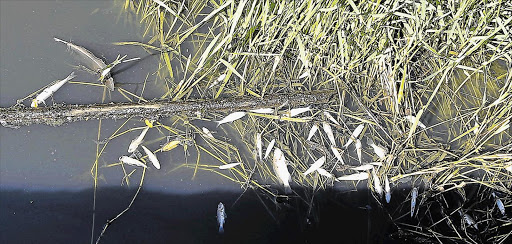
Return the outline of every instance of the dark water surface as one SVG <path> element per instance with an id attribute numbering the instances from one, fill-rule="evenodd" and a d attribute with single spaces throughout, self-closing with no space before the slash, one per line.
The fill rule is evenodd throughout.
<path id="1" fill-rule="evenodd" d="M 331 192 L 319 193 L 310 212 L 306 200 L 295 197 L 288 199 L 262 199 L 265 204 L 250 190 L 234 205 L 241 192 L 239 185 L 211 172 L 199 171 L 193 180 L 191 169 L 171 170 L 184 161 L 183 149 L 159 157 L 162 165 L 162 170 L 149 169 L 145 176 L 144 187 L 130 210 L 110 226 L 101 243 L 326 243 L 389 243 L 387 235 L 392 231 L 392 225 L 366 189 L 356 192 Z M 0 243 L 90 243 L 93 214 L 93 179 L 90 172 L 95 159 L 98 121 L 89 121 L 54 127 L 36 125 L 15 130 L 0 127 Z M 155 71 L 158 66 L 158 55 L 153 57 L 139 48 L 114 46 L 111 42 L 128 41 L 143 41 L 141 28 L 121 12 L 122 1 L 1 1 L 0 2 L 0 107 L 12 106 L 18 100 L 57 79 L 62 79 L 70 73 L 76 63 L 66 51 L 66 46 L 52 41 L 55 36 L 85 47 L 110 62 L 118 55 L 128 54 L 127 58 L 142 57 L 143 61 L 132 64 L 122 64 L 114 73 L 115 80 L 123 88 L 139 94 L 146 75 Z M 130 177 L 131 187 L 122 186 L 123 174 L 119 167 L 104 167 L 115 162 L 140 131 L 134 131 L 110 141 L 99 163 L 99 185 L 95 212 L 94 239 L 98 236 L 104 223 L 115 216 L 129 204 L 141 177 L 140 169 Z M 102 102 L 103 87 L 70 84 L 63 87 L 54 97 L 55 102 L 77 104 Z M 225 204 L 228 216 L 224 235 L 217 234 L 216 207 L 220 200 Z M 124 121 L 102 121 L 100 139 L 110 136 Z M 151 140 L 144 144 L 153 150 L 161 146 L 160 141 L 150 142 L 161 135 L 155 130 L 150 130 L 146 136 Z M 76 70 L 77 77 L 74 81 L 97 82 L 95 76 Z M 162 93 L 157 86 L 149 86 L 144 94 L 151 97 Z M 117 91 L 104 101 L 126 101 Z M 142 121 L 129 121 L 126 128 L 145 126 Z"/>

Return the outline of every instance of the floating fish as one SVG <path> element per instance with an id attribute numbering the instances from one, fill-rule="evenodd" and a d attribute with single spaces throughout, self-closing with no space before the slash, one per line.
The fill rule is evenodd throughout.
<path id="1" fill-rule="evenodd" d="M 416 119 L 416 117 L 411 115 L 406 115 L 405 117 L 411 124 L 415 124 L 414 123 Z M 418 121 L 418 127 L 419 125 L 422 129 L 426 129 L 426 126 L 420 121 Z"/>
<path id="2" fill-rule="evenodd" d="M 143 145 L 141 145 L 141 146 L 145 152 L 149 159 L 152 163 L 153 165 L 156 169 L 160 169 L 160 164 L 158 159 L 154 153 L 146 147 Z"/>
<path id="3" fill-rule="evenodd" d="M 366 172 L 360 172 L 362 173 L 358 173 L 347 175 L 342 176 L 337 178 L 337 180 L 342 181 L 356 181 L 365 180 L 369 178 L 369 174 Z"/>
<path id="4" fill-rule="evenodd" d="M 82 47 L 66 41 L 54 37 L 55 42 L 60 42 L 66 44 L 69 50 L 76 55 L 80 59 L 76 59 L 79 61 L 89 69 L 95 72 L 100 75 L 101 75 L 104 70 L 107 66 L 103 60 L 97 57 L 88 50 Z M 105 84 L 109 90 L 114 91 L 114 83 L 112 77 L 106 77 Z"/>
<path id="5" fill-rule="evenodd" d="M 250 112 L 262 114 L 270 114 L 274 113 L 274 109 L 270 108 L 260 108 L 262 109 L 257 109 L 249 110 Z"/>
<path id="6" fill-rule="evenodd" d="M 355 143 L 357 155 L 360 163 L 362 163 L 362 144 L 360 140 L 358 139 L 356 139 L 356 143 Z"/>
<path id="7" fill-rule="evenodd" d="M 269 155 L 274 146 L 275 142 L 275 139 L 273 139 L 269 144 L 267 148 L 265 154 L 265 158 L 264 156 L 265 160 Z"/>
<path id="8" fill-rule="evenodd" d="M 386 174 L 385 177 L 385 184 L 384 188 L 385 194 L 385 198 L 387 203 L 390 203 L 391 195 L 389 179 L 388 178 Z"/>
<path id="9" fill-rule="evenodd" d="M 338 149 L 333 146 L 330 147 L 333 153 L 338 160 L 340 162 L 342 163 L 340 164 L 344 164 L 344 161 L 343 161 L 341 153 L 338 150 Z"/>
<path id="10" fill-rule="evenodd" d="M 358 171 L 363 171 L 370 170 L 374 169 L 374 165 L 370 164 L 366 164 L 359 166 L 350 168 L 350 169 Z"/>
<path id="11" fill-rule="evenodd" d="M 300 108 L 291 109 L 286 115 L 290 117 L 293 117 L 299 114 L 310 111 L 311 110 L 309 106 L 308 107 Z"/>
<path id="12" fill-rule="evenodd" d="M 312 164 L 308 170 L 303 173 L 304 177 L 305 176 L 315 171 L 321 167 L 325 162 L 326 159 L 325 156 L 320 157 L 315 163 Z"/>
<path id="13" fill-rule="evenodd" d="M 299 79 L 304 79 L 302 78 L 310 77 L 310 73 L 308 69 L 306 72 L 304 72 L 300 77 L 299 75 Z"/>
<path id="14" fill-rule="evenodd" d="M 133 153 L 138 147 L 142 142 L 146 134 L 150 127 L 146 126 L 141 133 L 136 139 L 132 140 L 129 146 L 128 151 L 129 153 Z"/>
<path id="15" fill-rule="evenodd" d="M 37 108 L 40 103 L 42 103 L 46 105 L 45 100 L 48 98 L 52 95 L 66 83 L 75 77 L 74 72 L 73 72 L 64 79 L 56 82 L 56 83 L 45 89 L 32 100 L 31 107 Z"/>
<path id="16" fill-rule="evenodd" d="M 501 199 L 493 192 L 492 195 L 495 199 L 496 204 L 499 210 L 503 216 L 507 216 L 506 215 L 505 207 Z"/>
<path id="17" fill-rule="evenodd" d="M 225 208 L 222 202 L 219 202 L 217 209 L 217 221 L 219 225 L 219 233 L 224 233 L 224 224 L 227 217 L 227 215 L 225 212 Z"/>
<path id="18" fill-rule="evenodd" d="M 356 128 L 352 133 L 349 139 L 345 145 L 344 146 L 346 149 L 354 140 L 358 139 L 357 138 L 364 128 L 364 124 L 361 124 L 357 127 Z"/>
<path id="19" fill-rule="evenodd" d="M 324 122 L 322 122 L 323 129 L 327 136 L 332 146 L 335 146 L 336 144 L 333 132 L 330 125 L 328 123 Z"/>
<path id="20" fill-rule="evenodd" d="M 380 146 L 375 144 L 372 139 L 368 139 L 368 144 L 373 147 L 375 154 L 382 160 L 384 160 L 386 157 L 387 151 L 388 150 Z"/>
<path id="21" fill-rule="evenodd" d="M 231 163 L 219 166 L 218 168 L 221 169 L 229 169 L 237 166 L 241 164 L 240 162 L 235 162 L 237 163 Z"/>
<path id="22" fill-rule="evenodd" d="M 262 150 L 262 144 L 261 133 L 258 133 L 256 136 L 256 146 L 259 158 L 262 160 L 263 159 Z"/>
<path id="23" fill-rule="evenodd" d="M 274 149 L 273 167 L 274 171 L 279 179 L 280 183 L 284 185 L 286 194 L 290 194 L 292 192 L 291 189 L 289 182 L 291 181 L 291 176 L 286 165 L 285 160 L 284 154 L 282 152 L 279 148 Z"/>
<path id="24" fill-rule="evenodd" d="M 171 141 L 164 145 L 161 150 L 164 151 L 169 151 L 175 148 L 179 145 L 181 141 L 177 140 L 173 140 L 175 141 Z"/>
<path id="25" fill-rule="evenodd" d="M 371 169 L 372 177 L 374 182 L 374 186 L 375 190 L 378 194 L 381 198 L 382 197 L 383 191 L 380 181 L 379 177 L 376 174 L 375 169 L 373 169 L 372 171 Z"/>
<path id="26" fill-rule="evenodd" d="M 418 194 L 418 189 L 415 187 L 414 187 L 411 192 L 411 217 L 413 217 L 415 212 L 416 203 Z"/>
<path id="27" fill-rule="evenodd" d="M 221 120 L 216 122 L 217 123 L 217 127 L 221 125 L 221 124 L 233 122 L 234 121 L 240 119 L 246 115 L 246 112 L 235 112 L 230 114 Z"/>
<path id="28" fill-rule="evenodd" d="M 309 141 L 314 135 L 318 129 L 318 125 L 316 124 L 314 124 L 310 130 L 308 136 L 307 140 Z"/>
<path id="29" fill-rule="evenodd" d="M 331 121 L 335 124 L 339 126 L 340 126 L 340 124 L 329 112 L 325 111 L 323 112 L 324 116 L 325 116 Z"/>
<path id="30" fill-rule="evenodd" d="M 122 156 L 118 159 L 122 162 L 129 165 L 143 167 L 143 168 L 147 168 L 147 166 L 145 164 L 138 160 L 127 156 Z"/>
<path id="31" fill-rule="evenodd" d="M 202 127 L 202 130 L 203 132 L 208 138 L 215 139 L 213 135 L 210 130 L 205 127 Z"/>
<path id="32" fill-rule="evenodd" d="M 334 178 L 334 175 L 322 168 L 318 168 L 316 171 L 321 175 L 325 176 L 329 178 Z"/>

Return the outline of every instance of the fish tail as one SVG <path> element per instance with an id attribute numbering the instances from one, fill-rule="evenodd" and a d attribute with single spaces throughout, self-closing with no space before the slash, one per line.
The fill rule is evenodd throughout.
<path id="1" fill-rule="evenodd" d="M 224 229 L 222 225 L 220 225 L 219 228 L 219 233 L 222 234 L 224 233 Z"/>

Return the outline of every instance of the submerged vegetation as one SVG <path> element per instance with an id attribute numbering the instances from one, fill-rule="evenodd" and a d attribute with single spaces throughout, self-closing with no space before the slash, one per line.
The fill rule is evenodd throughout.
<path id="1" fill-rule="evenodd" d="M 114 43 L 143 49 L 160 56 L 154 85 L 158 95 L 143 98 L 143 90 L 115 89 L 132 102 L 130 96 L 142 101 L 154 99 L 176 101 L 232 99 L 250 97 L 264 101 L 279 95 L 330 91 L 334 94 L 328 102 L 289 105 L 285 103 L 273 107 L 237 110 L 236 105 L 226 114 L 202 109 L 147 123 L 161 135 L 146 144 L 145 153 L 155 152 L 157 156 L 185 152 L 185 161 L 171 170 L 163 160 L 157 165 L 170 173 L 179 168 L 189 168 L 193 179 L 199 170 L 211 172 L 239 184 L 244 191 L 250 189 L 272 200 L 296 197 L 313 207 L 311 195 L 323 189 L 357 190 L 357 185 L 365 184 L 396 225 L 397 238 L 432 242 L 501 243 L 510 238 L 512 231 L 510 224 L 512 196 L 512 150 L 510 120 L 512 116 L 512 3 L 508 1 L 351 1 L 192 1 L 126 0 L 117 2 L 122 8 L 127 21 L 139 22 L 144 28 L 143 39 Z M 103 139 L 100 120 L 97 154 L 91 171 L 98 185 L 98 163 L 109 142 L 134 130 L 125 128 L 127 121 L 107 139 Z M 133 169 L 119 161 L 105 167 L 121 167 L 126 185 L 135 171 L 142 171 L 142 184 L 146 167 Z M 393 192 L 405 188 L 409 193 L 406 200 L 393 197 Z M 148 164 L 149 158 L 141 154 L 133 156 Z M 300 195 L 299 187 L 312 194 Z M 103 232 L 118 216 L 105 224 Z"/>

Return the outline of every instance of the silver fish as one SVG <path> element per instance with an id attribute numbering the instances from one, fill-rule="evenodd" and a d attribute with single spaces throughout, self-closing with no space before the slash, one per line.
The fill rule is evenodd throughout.
<path id="1" fill-rule="evenodd" d="M 228 115 L 224 118 L 222 120 L 215 122 L 217 123 L 217 127 L 221 125 L 221 124 L 233 122 L 234 121 L 240 119 L 246 115 L 246 112 L 235 112 Z"/>
<path id="2" fill-rule="evenodd" d="M 318 125 L 316 124 L 314 124 L 310 130 L 308 136 L 307 140 L 309 141 L 314 135 L 318 129 Z"/>
<path id="3" fill-rule="evenodd" d="M 299 108 L 291 109 L 286 115 L 290 117 L 293 117 L 299 114 L 310 111 L 311 110 L 309 106 L 304 108 Z"/>
<path id="4" fill-rule="evenodd" d="M 325 132 L 332 146 L 336 146 L 336 143 L 333 132 L 331 127 L 328 123 L 324 122 L 322 124 L 324 132 Z"/>
<path id="5" fill-rule="evenodd" d="M 411 192 L 411 217 L 413 217 L 415 212 L 416 203 L 418 194 L 418 189 L 415 187 L 414 187 Z"/>
<path id="6" fill-rule="evenodd" d="M 416 116 L 408 115 L 406 115 L 405 117 L 411 124 L 415 124 L 414 123 L 416 119 Z M 418 126 L 422 128 L 422 129 L 426 129 L 426 126 L 420 121 L 418 121 Z"/>
<path id="7" fill-rule="evenodd" d="M 323 112 L 324 116 L 325 116 L 331 121 L 335 124 L 339 126 L 340 126 L 340 124 L 329 112 L 325 111 Z"/>
<path id="8" fill-rule="evenodd" d="M 330 147 L 333 153 L 338 160 L 340 162 L 342 163 L 340 164 L 345 164 L 342 158 L 342 156 L 340 152 L 339 153 L 338 149 L 333 146 Z"/>
<path id="9" fill-rule="evenodd" d="M 59 89 L 67 82 L 75 77 L 74 72 L 73 72 L 64 79 L 56 82 L 56 83 L 45 89 L 32 100 L 31 107 L 33 107 L 37 108 L 40 103 L 41 103 L 45 104 L 45 100 L 53 94 Z"/>
<path id="10" fill-rule="evenodd" d="M 202 130 L 205 135 L 209 138 L 211 139 L 215 139 L 213 135 L 210 130 L 205 127 L 202 127 Z"/>
<path id="11" fill-rule="evenodd" d="M 143 168 L 147 168 L 147 166 L 145 164 L 138 160 L 127 156 L 122 156 L 118 159 L 122 162 L 129 165 L 143 167 Z"/>
<path id="12" fill-rule="evenodd" d="M 290 186 L 291 176 L 286 165 L 286 161 L 284 155 L 280 149 L 276 148 L 274 151 L 273 166 L 274 171 L 276 174 L 280 183 L 284 185 L 286 195 L 292 193 L 291 187 Z"/>
<path id="13" fill-rule="evenodd" d="M 219 166 L 218 168 L 221 169 L 229 169 L 237 166 L 241 164 L 240 162 L 235 162 L 237 163 L 231 163 Z"/>
<path id="14" fill-rule="evenodd" d="M 499 210 L 503 216 L 507 216 L 506 215 L 505 207 L 501 199 L 493 192 L 492 195 L 495 199 L 496 204 Z"/>
<path id="15" fill-rule="evenodd" d="M 270 154 L 272 149 L 273 149 L 275 143 L 275 139 L 273 139 L 269 144 L 267 147 L 264 158 L 266 159 Z"/>
<path id="16" fill-rule="evenodd" d="M 379 177 L 376 174 L 375 169 L 372 169 L 371 171 L 373 180 L 374 182 L 374 186 L 375 190 L 380 197 L 382 197 L 383 190 L 381 185 Z"/>
<path id="17" fill-rule="evenodd" d="M 363 171 L 372 170 L 374 167 L 374 165 L 370 164 L 365 164 L 363 165 L 362 165 L 355 167 L 350 168 L 350 169 L 358 171 Z"/>
<path id="18" fill-rule="evenodd" d="M 334 175 L 322 168 L 318 168 L 316 171 L 321 175 L 325 176 L 329 178 L 334 178 Z"/>
<path id="19" fill-rule="evenodd" d="M 372 139 L 368 139 L 368 144 L 373 147 L 375 154 L 382 160 L 384 160 L 386 157 L 387 151 L 388 150 L 380 146 L 375 144 Z"/>
<path id="20" fill-rule="evenodd" d="M 224 224 L 227 217 L 227 215 L 225 211 L 225 208 L 222 202 L 219 202 L 217 209 L 217 221 L 219 225 L 219 233 L 224 233 Z"/>
<path id="21" fill-rule="evenodd" d="M 388 178 L 386 174 L 385 177 L 385 184 L 384 188 L 385 194 L 385 198 L 387 203 L 390 203 L 391 195 L 389 179 Z"/>
<path id="22" fill-rule="evenodd" d="M 150 127 L 148 126 L 146 126 L 141 133 L 136 139 L 132 140 L 129 146 L 128 151 L 130 153 L 136 152 L 135 151 L 142 142 L 146 134 Z"/>
<path id="23" fill-rule="evenodd" d="M 143 145 L 141 145 L 141 146 L 145 152 L 148 157 L 150 161 L 156 169 L 160 169 L 160 167 L 161 167 L 158 159 L 154 153 L 146 147 Z"/>
<path id="24" fill-rule="evenodd" d="M 320 158 L 311 165 L 309 169 L 304 172 L 303 175 L 305 176 L 317 170 L 324 164 L 326 159 L 325 156 L 323 156 Z"/>
<path id="25" fill-rule="evenodd" d="M 356 139 L 356 143 L 355 143 L 357 155 L 360 163 L 362 163 L 362 144 L 360 140 L 358 139 Z"/>
<path id="26" fill-rule="evenodd" d="M 345 145 L 343 146 L 346 148 L 354 141 L 355 141 L 364 128 L 364 124 L 360 124 L 352 133 L 349 139 Z"/>
<path id="27" fill-rule="evenodd" d="M 365 180 L 369 178 L 369 174 L 366 172 L 360 172 L 362 173 L 358 173 L 347 175 L 342 176 L 337 178 L 337 180 L 342 181 L 356 181 Z"/>
<path id="28" fill-rule="evenodd" d="M 249 110 L 250 112 L 262 114 L 272 114 L 274 111 L 274 109 L 270 108 L 260 108 L 262 109 L 257 109 Z"/>
<path id="29" fill-rule="evenodd" d="M 460 210 L 459 209 L 459 213 L 466 223 L 468 225 L 476 229 L 477 231 L 478 229 L 477 223 L 474 220 L 469 214 L 465 213 L 464 213 Z"/>

